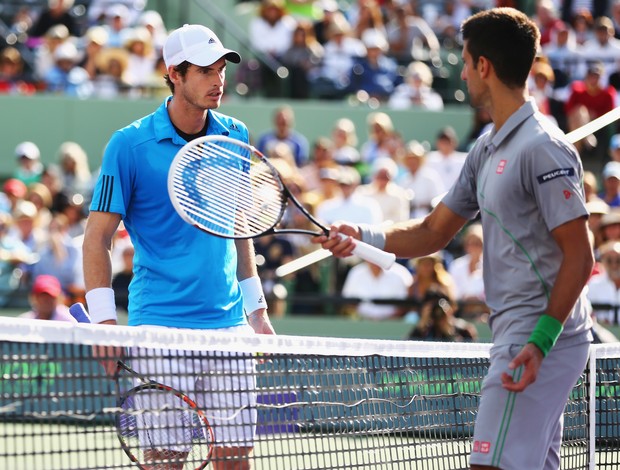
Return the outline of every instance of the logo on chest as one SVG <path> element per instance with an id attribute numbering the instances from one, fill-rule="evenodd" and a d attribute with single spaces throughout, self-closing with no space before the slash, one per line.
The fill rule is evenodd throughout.
<path id="1" fill-rule="evenodd" d="M 498 164 L 496 171 L 497 174 L 503 174 L 505 168 L 507 163 L 507 160 L 502 159 Z"/>

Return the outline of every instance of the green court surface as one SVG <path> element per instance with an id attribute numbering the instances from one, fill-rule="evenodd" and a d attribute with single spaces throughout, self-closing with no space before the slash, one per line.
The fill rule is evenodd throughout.
<path id="1" fill-rule="evenodd" d="M 281 469 L 293 470 L 298 469 L 359 468 L 422 469 L 443 470 L 466 468 L 466 451 L 468 444 L 463 441 L 447 442 L 443 445 L 436 443 L 424 443 L 413 437 L 408 438 L 389 436 L 351 437 L 335 435 L 296 434 L 294 438 L 290 435 L 269 434 L 258 437 L 255 448 L 255 468 L 264 470 Z M 27 470 L 38 468 L 49 470 L 100 468 L 130 469 L 135 467 L 121 449 L 113 427 L 105 426 L 77 426 L 53 424 L 29 424 L 1 423 L 0 428 L 9 427 L 0 433 L 13 436 L 0 441 L 0 454 L 10 453 L 15 456 L 0 459 L 0 469 Z M 440 459 L 431 466 L 421 464 L 438 451 L 446 455 L 450 450 L 460 452 L 462 456 Z"/>
<path id="2" fill-rule="evenodd" d="M 468 441 L 462 440 L 428 441 L 413 436 L 405 437 L 375 435 L 362 437 L 337 435 L 319 435 L 308 434 L 266 434 L 258 437 L 255 449 L 255 468 L 266 470 L 280 469 L 289 470 L 338 468 L 347 469 L 456 470 L 467 468 Z M 30 424 L 0 423 L 2 434 L 13 436 L 0 441 L 0 455 L 11 455 L 0 459 L 0 469 L 29 470 L 36 468 L 48 470 L 83 469 L 127 469 L 136 468 L 121 449 L 113 427 L 107 426 L 79 426 L 55 424 Z M 587 468 L 587 449 L 583 447 L 563 448 L 563 469 Z M 620 464 L 620 452 L 616 450 L 612 452 L 597 453 L 597 462 L 609 464 Z"/>

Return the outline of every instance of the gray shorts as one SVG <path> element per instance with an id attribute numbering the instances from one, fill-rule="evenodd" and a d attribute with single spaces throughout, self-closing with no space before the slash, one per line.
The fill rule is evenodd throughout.
<path id="1" fill-rule="evenodd" d="M 501 386 L 501 374 L 509 371 L 508 364 L 521 351 L 522 345 L 507 345 L 492 347 L 490 355 L 490 368 L 483 382 L 481 399 L 476 422 L 470 464 L 492 466 L 507 470 L 539 469 L 556 470 L 560 468 L 560 449 L 563 425 L 563 414 L 569 394 L 586 366 L 590 343 L 585 343 L 563 348 L 553 348 L 543 361 L 536 381 L 520 393 L 508 392 Z"/>

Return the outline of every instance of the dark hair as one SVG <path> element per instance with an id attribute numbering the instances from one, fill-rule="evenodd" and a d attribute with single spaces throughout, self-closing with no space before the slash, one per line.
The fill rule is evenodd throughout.
<path id="1" fill-rule="evenodd" d="M 186 75 L 188 70 L 191 65 L 191 63 L 187 61 L 185 61 L 174 67 L 175 71 L 177 71 L 183 78 Z M 174 95 L 174 91 L 175 87 L 174 84 L 170 79 L 169 75 L 165 73 L 164 78 L 166 83 L 169 88 Z"/>
<path id="2" fill-rule="evenodd" d="M 430 286 L 426 292 L 422 300 L 422 304 L 429 303 L 437 303 L 441 300 L 448 301 L 448 303 L 452 303 L 452 300 L 450 296 L 444 289 L 439 286 Z"/>
<path id="3" fill-rule="evenodd" d="M 535 23 L 523 13 L 513 8 L 507 8 L 503 7 L 482 11 L 467 19 L 462 25 L 461 29 L 463 40 L 467 41 L 466 48 L 476 65 L 480 57 L 484 57 L 493 65 L 497 77 L 507 86 L 513 88 L 524 87 L 536 54 L 540 38 L 540 33 Z"/>

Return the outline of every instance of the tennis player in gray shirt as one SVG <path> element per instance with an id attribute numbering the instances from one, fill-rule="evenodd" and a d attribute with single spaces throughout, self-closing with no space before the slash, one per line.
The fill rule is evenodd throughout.
<path id="1" fill-rule="evenodd" d="M 461 25 L 464 42 L 462 79 L 466 82 L 472 107 L 487 109 L 493 119 L 493 130 L 479 138 L 468 156 L 459 178 L 439 205 L 424 219 L 408 221 L 385 228 L 338 223 L 333 226 L 329 237 L 321 236 L 313 240 L 340 257 L 349 256 L 357 238 L 405 258 L 419 257 L 442 249 L 472 219 L 480 215 L 484 233 L 483 268 L 486 300 L 492 312 L 489 321 L 493 336 L 490 368 L 484 380 L 470 459 L 471 469 L 537 470 L 559 469 L 564 409 L 568 396 L 586 364 L 591 336 L 591 321 L 585 307 L 584 287 L 593 267 L 593 253 L 589 240 L 583 186 L 583 168 L 578 154 L 561 131 L 539 112 L 527 93 L 526 81 L 537 51 L 540 35 L 536 25 L 521 12 L 510 8 L 496 8 L 477 13 Z M 336 236 L 339 232 L 349 236 L 343 239 Z"/>

